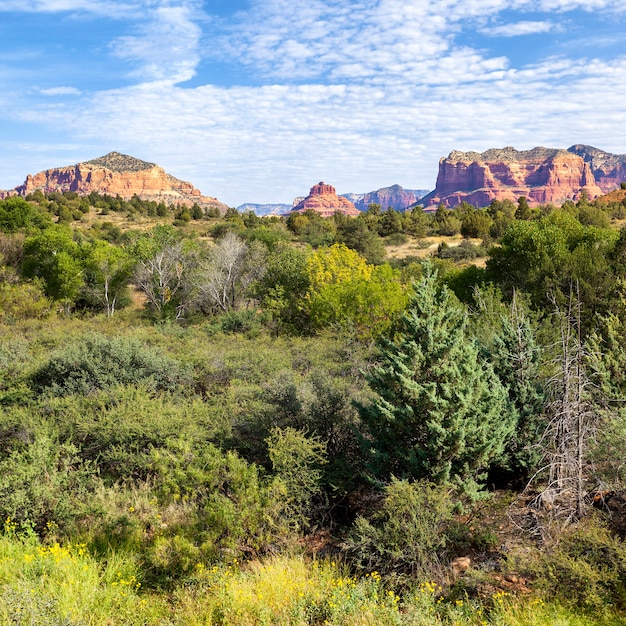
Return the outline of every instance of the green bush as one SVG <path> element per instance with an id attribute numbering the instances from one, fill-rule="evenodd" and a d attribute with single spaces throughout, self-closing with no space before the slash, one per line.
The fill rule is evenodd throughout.
<path id="1" fill-rule="evenodd" d="M 534 587 L 542 591 L 545 597 L 558 600 L 563 604 L 595 612 L 610 606 L 623 610 L 626 606 L 626 548 L 624 542 L 594 520 L 587 520 L 574 529 L 565 532 L 551 550 L 538 553 L 531 559 L 526 553 L 520 558 L 513 558 L 510 564 L 527 570 L 527 574 L 536 579 Z"/>
<path id="2" fill-rule="evenodd" d="M 89 499 L 88 495 L 93 489 L 95 477 L 94 467 L 83 462 L 79 456 L 77 447 L 70 443 L 61 442 L 43 427 L 30 432 L 16 432 L 12 450 L 4 455 L 0 463 L 0 519 L 9 519 L 22 524 L 32 524 L 35 530 L 44 534 L 57 528 L 66 529 L 74 527 L 77 519 L 87 511 Z M 22 439 L 29 436 L 33 439 L 27 443 Z"/>
<path id="3" fill-rule="evenodd" d="M 362 516 L 358 517 L 346 546 L 355 566 L 362 572 L 377 571 L 384 575 L 401 579 L 407 576 L 423 576 L 430 577 L 440 575 L 441 561 L 447 543 L 446 526 L 452 519 L 453 504 L 448 489 L 425 482 L 410 482 L 393 478 L 385 490 L 384 499 L 379 509 L 368 518 Z"/>
<path id="4" fill-rule="evenodd" d="M 59 350 L 50 360 L 33 374 L 31 381 L 33 388 L 39 392 L 47 392 L 60 396 L 74 393 L 86 395 L 116 385 L 140 385 L 157 390 L 173 391 L 190 382 L 188 374 L 181 364 L 134 340 L 121 337 L 110 338 L 94 332 L 82 340 Z"/>
<path id="5" fill-rule="evenodd" d="M 230 425 L 216 416 L 216 409 L 211 403 L 203 402 L 198 399 L 186 400 L 166 394 L 156 394 L 143 387 L 116 387 L 84 397 L 76 395 L 50 399 L 42 403 L 41 410 L 53 421 L 63 437 L 80 445 L 82 458 L 97 463 L 101 477 L 108 481 L 146 479 L 151 474 L 152 450 L 163 446 L 169 438 L 183 437 L 190 442 L 224 439 Z"/>

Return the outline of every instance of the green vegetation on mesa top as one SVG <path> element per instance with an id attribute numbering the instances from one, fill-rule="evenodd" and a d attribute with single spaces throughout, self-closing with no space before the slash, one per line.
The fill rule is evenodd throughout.
<path id="1" fill-rule="evenodd" d="M 323 219 L 313 212 L 268 219 L 230 209 L 224 217 L 200 209 L 102 196 L 40 193 L 0 202 L 0 623 L 187 624 L 626 624 L 626 572 L 624 474 L 626 363 L 626 230 L 619 230 L 626 208 L 626 192 L 604 199 L 531 209 L 525 200 L 426 213 L 418 209 L 402 214 L 373 205 L 359 217 Z"/>
<path id="2" fill-rule="evenodd" d="M 135 171 L 139 171 L 149 169 L 156 167 L 156 164 L 143 161 L 133 157 L 116 152 L 111 152 L 105 156 L 85 162 L 85 164 L 108 168 L 109 170 L 122 172 Z"/>

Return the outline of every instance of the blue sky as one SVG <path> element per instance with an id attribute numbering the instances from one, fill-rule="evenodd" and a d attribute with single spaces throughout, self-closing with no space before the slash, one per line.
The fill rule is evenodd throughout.
<path id="1" fill-rule="evenodd" d="M 481 151 L 493 147 L 565 147 L 581 142 L 615 153 L 626 153 L 626 3 L 619 0 L 31 0 L 0 0 L 0 189 L 21 185 L 27 173 L 95 158 L 114 150 L 162 165 L 169 172 L 232 206 L 247 202 L 290 202 L 321 179 L 334 185 L 340 193 L 369 191 L 396 183 L 408 188 L 434 188 L 439 159 L 455 149 Z"/>

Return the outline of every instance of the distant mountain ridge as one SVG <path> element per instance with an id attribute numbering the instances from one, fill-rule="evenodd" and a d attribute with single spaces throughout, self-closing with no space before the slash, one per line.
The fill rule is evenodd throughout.
<path id="1" fill-rule="evenodd" d="M 512 147 L 488 150 L 482 153 L 453 151 L 439 162 L 439 171 L 435 190 L 423 198 L 420 203 L 427 207 L 441 204 L 451 208 L 463 202 L 476 206 L 486 206 L 494 200 L 516 200 L 521 196 L 526 196 L 530 204 L 554 203 L 559 204 L 567 200 L 577 199 L 584 190 L 592 198 L 609 192 L 626 179 L 626 155 L 615 155 L 587 145 L 577 144 L 567 149 L 536 147 L 530 150 L 519 151 Z"/>
<path id="2" fill-rule="evenodd" d="M 104 156 L 74 165 L 48 169 L 26 177 L 24 184 L 8 191 L 0 192 L 0 197 L 15 195 L 25 196 L 38 190 L 45 193 L 56 192 L 75 192 L 82 196 L 94 192 L 129 199 L 136 195 L 142 199 L 173 204 L 191 205 L 197 204 L 205 208 L 217 208 L 224 213 L 228 207 L 215 198 L 204 195 L 190 183 L 175 178 L 158 165 L 116 152 L 112 152 Z"/>
<path id="3" fill-rule="evenodd" d="M 401 212 L 414 205 L 431 190 L 415 189 L 406 189 L 395 183 L 394 185 L 363 194 L 350 193 L 341 195 L 351 201 L 361 211 L 366 211 L 369 205 L 373 203 L 378 204 L 385 210 L 390 207 Z"/>
<path id="4" fill-rule="evenodd" d="M 403 211 L 417 203 L 425 195 L 431 190 L 405 189 L 401 185 L 396 184 L 366 193 L 352 193 L 340 194 L 339 198 L 344 198 L 351 202 L 359 211 L 364 212 L 371 203 L 379 204 L 384 210 L 390 207 L 399 211 Z M 251 211 L 260 216 L 275 215 L 286 215 L 298 204 L 303 201 L 304 197 L 297 197 L 291 205 L 285 204 L 262 204 L 246 203 L 236 207 L 240 212 Z"/>

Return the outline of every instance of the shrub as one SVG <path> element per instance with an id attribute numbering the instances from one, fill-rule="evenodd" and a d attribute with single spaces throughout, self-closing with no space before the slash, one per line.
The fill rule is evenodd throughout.
<path id="1" fill-rule="evenodd" d="M 546 597 L 555 598 L 564 604 L 582 609 L 596 611 L 612 605 L 622 611 L 626 606 L 626 547 L 622 541 L 593 519 L 563 534 L 558 543 L 550 550 L 536 555 L 535 559 L 529 559 L 528 554 L 524 554 L 521 561 L 526 568 L 533 568 L 529 573 L 537 578 L 535 586 L 543 592 Z M 519 565 L 514 557 L 510 565 Z"/>
<path id="2" fill-rule="evenodd" d="M 9 518 L 18 522 L 32 524 L 38 532 L 44 533 L 57 527 L 65 528 L 73 526 L 80 515 L 86 511 L 87 495 L 92 487 L 95 474 L 93 466 L 83 463 L 78 454 L 78 450 L 73 444 L 60 442 L 44 428 L 38 428 L 30 434 L 34 439 L 25 446 L 23 441 L 14 444 L 14 449 L 0 461 L 0 518 L 5 519 Z"/>
<path id="3" fill-rule="evenodd" d="M 444 528 L 452 519 L 452 503 L 449 490 L 424 482 L 410 482 L 393 478 L 386 488 L 382 505 L 370 518 L 358 517 L 346 546 L 358 570 L 366 572 L 377 571 L 388 576 L 397 577 L 437 574 L 440 567 L 440 558 L 443 554 L 447 539 Z"/>
<path id="4" fill-rule="evenodd" d="M 75 393 L 86 395 L 90 393 L 116 385 L 140 384 L 156 390 L 174 391 L 179 386 L 189 382 L 188 374 L 180 363 L 134 340 L 121 337 L 109 338 L 101 334 L 93 333 L 78 343 L 69 345 L 52 356 L 50 360 L 33 374 L 31 381 L 33 388 L 40 392 L 47 391 L 55 395 L 65 395 Z"/>
<path id="5" fill-rule="evenodd" d="M 11 324 L 20 320 L 33 319 L 44 317 L 50 313 L 52 308 L 52 303 L 44 294 L 39 282 L 35 280 L 36 281 L 18 284 L 12 284 L 8 282 L 0 282 L 0 323 Z"/>

